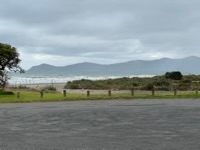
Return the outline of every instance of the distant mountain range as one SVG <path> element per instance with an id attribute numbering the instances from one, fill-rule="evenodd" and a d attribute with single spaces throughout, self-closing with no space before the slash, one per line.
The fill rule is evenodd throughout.
<path id="1" fill-rule="evenodd" d="M 191 56 L 186 58 L 180 59 L 175 59 L 165 58 L 154 60 L 137 60 L 114 64 L 106 65 L 97 64 L 88 62 L 80 63 L 72 65 L 64 66 L 55 66 L 47 64 L 43 64 L 36 66 L 31 67 L 30 69 L 26 71 L 27 74 L 48 75 L 54 74 L 57 75 L 158 75 L 163 74 L 169 71 L 180 71 L 184 74 L 200 74 L 200 57 Z"/>

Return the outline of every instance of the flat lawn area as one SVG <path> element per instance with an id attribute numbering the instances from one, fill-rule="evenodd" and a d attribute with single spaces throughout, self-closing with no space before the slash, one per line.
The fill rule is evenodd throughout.
<path id="1" fill-rule="evenodd" d="M 196 94 L 194 91 L 186 92 L 178 92 L 176 96 L 174 96 L 173 92 L 166 92 L 156 91 L 154 96 L 153 97 L 151 91 L 139 91 L 135 92 L 134 96 L 131 95 L 131 93 L 112 93 L 111 96 L 107 96 L 109 95 L 104 93 L 102 94 L 92 94 L 88 97 L 85 93 L 79 94 L 81 93 L 71 94 L 67 94 L 65 98 L 62 93 L 44 93 L 44 94 L 43 98 L 40 97 L 40 93 L 38 92 L 34 92 L 20 91 L 20 98 L 17 98 L 17 92 L 14 92 L 14 95 L 0 95 L 0 103 L 9 103 L 28 102 L 41 102 L 60 101 L 64 101 L 83 100 L 95 100 L 118 99 L 167 99 L 186 98 L 200 98 L 200 94 Z"/>

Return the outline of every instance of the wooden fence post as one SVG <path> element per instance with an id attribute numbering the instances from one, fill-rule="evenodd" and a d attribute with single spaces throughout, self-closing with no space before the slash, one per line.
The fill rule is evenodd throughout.
<path id="1" fill-rule="evenodd" d="M 17 92 L 17 98 L 20 98 L 20 92 Z"/>
<path id="2" fill-rule="evenodd" d="M 197 95 L 198 95 L 198 88 L 196 86 L 195 90 Z"/>
<path id="3" fill-rule="evenodd" d="M 134 88 L 132 88 L 131 90 L 131 94 L 133 97 L 135 93 L 134 92 Z"/>
<path id="4" fill-rule="evenodd" d="M 63 90 L 63 96 L 66 97 L 66 90 Z"/>
<path id="5" fill-rule="evenodd" d="M 178 95 L 177 94 L 177 90 L 178 89 L 174 88 L 174 96 Z"/>
<path id="6" fill-rule="evenodd" d="M 90 95 L 90 91 L 87 91 L 87 97 L 91 96 Z"/>
<path id="7" fill-rule="evenodd" d="M 111 90 L 108 90 L 108 96 L 111 96 Z"/>
<path id="8" fill-rule="evenodd" d="M 152 96 L 155 96 L 155 90 L 153 86 L 152 92 Z"/>
<path id="9" fill-rule="evenodd" d="M 40 91 L 40 98 L 43 98 L 44 94 L 44 92 L 42 91 Z"/>

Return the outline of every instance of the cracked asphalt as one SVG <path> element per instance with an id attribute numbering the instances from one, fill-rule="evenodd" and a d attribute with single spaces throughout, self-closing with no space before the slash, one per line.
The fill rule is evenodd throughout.
<path id="1" fill-rule="evenodd" d="M 0 104 L 0 150 L 200 150 L 200 99 L 182 99 L 180 100 L 123 100 L 79 101 L 44 103 L 10 104 Z"/>

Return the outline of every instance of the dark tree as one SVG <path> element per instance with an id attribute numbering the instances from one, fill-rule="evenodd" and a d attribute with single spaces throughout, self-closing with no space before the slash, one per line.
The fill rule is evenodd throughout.
<path id="1" fill-rule="evenodd" d="M 4 89 L 8 83 L 9 78 L 10 80 L 9 73 L 10 72 L 3 70 L 5 71 L 1 71 L 0 69 L 0 88 L 3 88 Z"/>
<path id="2" fill-rule="evenodd" d="M 169 79 L 177 80 L 181 80 L 183 76 L 181 72 L 177 71 L 173 71 L 175 72 L 166 72 L 165 77 Z"/>
<path id="3" fill-rule="evenodd" d="M 18 53 L 16 48 L 11 46 L 11 45 L 0 43 L 0 70 L 3 71 L 7 69 L 11 71 L 19 72 L 22 73 L 23 71 L 23 70 L 19 65 L 19 64 L 21 61 L 19 58 L 19 53 Z"/>
<path id="4" fill-rule="evenodd" d="M 9 71 L 11 71 L 23 73 L 24 71 L 19 65 L 19 64 L 21 61 L 19 58 L 19 53 L 18 53 L 16 48 L 11 46 L 12 45 L 0 43 L 0 85 L 3 89 L 7 83 L 7 82 L 9 78 Z"/>

